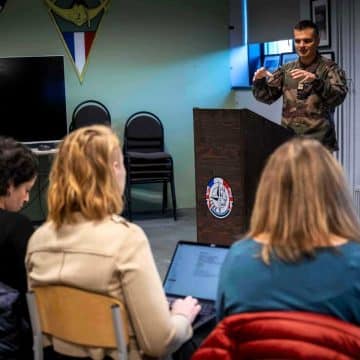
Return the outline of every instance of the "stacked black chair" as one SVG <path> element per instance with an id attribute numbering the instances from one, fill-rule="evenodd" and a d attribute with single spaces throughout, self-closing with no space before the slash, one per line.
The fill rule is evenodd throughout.
<path id="1" fill-rule="evenodd" d="M 96 124 L 101 124 L 111 126 L 111 116 L 109 111 L 104 104 L 98 101 L 94 100 L 86 100 L 77 105 L 74 110 L 72 116 L 72 120 L 69 128 L 69 132 L 70 132 L 79 128 Z"/>
<path id="2" fill-rule="evenodd" d="M 151 112 L 143 111 L 135 113 L 129 117 L 125 124 L 124 137 L 124 154 L 125 166 L 127 171 L 126 186 L 126 199 L 128 215 L 129 220 L 132 220 L 131 191 L 131 186 L 135 184 L 162 183 L 163 185 L 162 190 L 163 194 L 162 199 L 162 211 L 164 215 L 167 205 L 168 199 L 167 197 L 168 183 L 170 183 L 173 209 L 173 217 L 176 221 L 176 200 L 175 189 L 173 160 L 171 155 L 164 151 L 164 133 L 163 126 L 159 118 Z"/>

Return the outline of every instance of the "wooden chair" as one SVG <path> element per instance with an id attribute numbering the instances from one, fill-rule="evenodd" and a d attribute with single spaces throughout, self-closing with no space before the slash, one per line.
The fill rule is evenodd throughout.
<path id="1" fill-rule="evenodd" d="M 43 351 L 42 338 L 43 334 L 52 336 L 57 338 L 77 345 L 102 348 L 113 349 L 118 351 L 119 359 L 123 360 L 127 360 L 127 346 L 129 341 L 127 327 L 127 319 L 123 304 L 117 299 L 102 295 L 74 288 L 63 286 L 46 286 L 33 288 L 33 291 L 27 293 L 27 299 L 33 333 L 34 345 L 34 360 L 43 360 Z"/>

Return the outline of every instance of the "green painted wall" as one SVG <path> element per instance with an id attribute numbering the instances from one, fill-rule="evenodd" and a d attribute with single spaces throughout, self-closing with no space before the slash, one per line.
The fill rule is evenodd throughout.
<path id="1" fill-rule="evenodd" d="M 197 107 L 217 108 L 233 107 L 234 103 L 230 87 L 228 41 L 228 3 L 224 0 L 113 0 L 103 19 L 91 54 L 83 84 L 80 84 L 70 61 L 66 55 L 62 42 L 43 2 L 30 0 L 10 0 L 0 15 L 0 56 L 18 56 L 65 55 L 65 69 L 68 123 L 74 106 L 86 99 L 97 99 L 107 105 L 112 115 L 114 128 L 121 134 L 126 120 L 132 113 L 141 110 L 148 110 L 158 115 L 164 124 L 167 150 L 174 156 L 178 208 L 195 207 L 195 188 L 192 108 Z M 139 200 L 157 201 L 158 194 L 146 191 L 144 187 L 135 192 L 134 196 Z M 33 115 L 30 108 L 28 122 Z"/>

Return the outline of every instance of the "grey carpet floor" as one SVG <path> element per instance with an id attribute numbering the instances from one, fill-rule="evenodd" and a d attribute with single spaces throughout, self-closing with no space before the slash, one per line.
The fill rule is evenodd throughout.
<path id="1" fill-rule="evenodd" d="M 176 245 L 179 240 L 196 241 L 196 216 L 195 209 L 180 209 L 178 212 L 178 220 L 174 221 L 170 212 L 163 217 L 161 213 L 157 214 L 144 214 L 134 215 L 133 222 L 139 225 L 144 231 L 148 237 L 158 270 L 162 279 L 164 278 L 174 250 Z"/>

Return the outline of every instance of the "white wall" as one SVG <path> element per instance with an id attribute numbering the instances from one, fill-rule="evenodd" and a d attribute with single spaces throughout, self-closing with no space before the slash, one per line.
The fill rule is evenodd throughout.
<path id="1" fill-rule="evenodd" d="M 253 96 L 251 90 L 236 90 L 234 95 L 235 103 L 235 108 L 247 108 L 255 112 L 276 123 L 280 124 L 281 118 L 282 97 L 275 102 L 271 105 L 264 104 L 256 100 Z"/>

